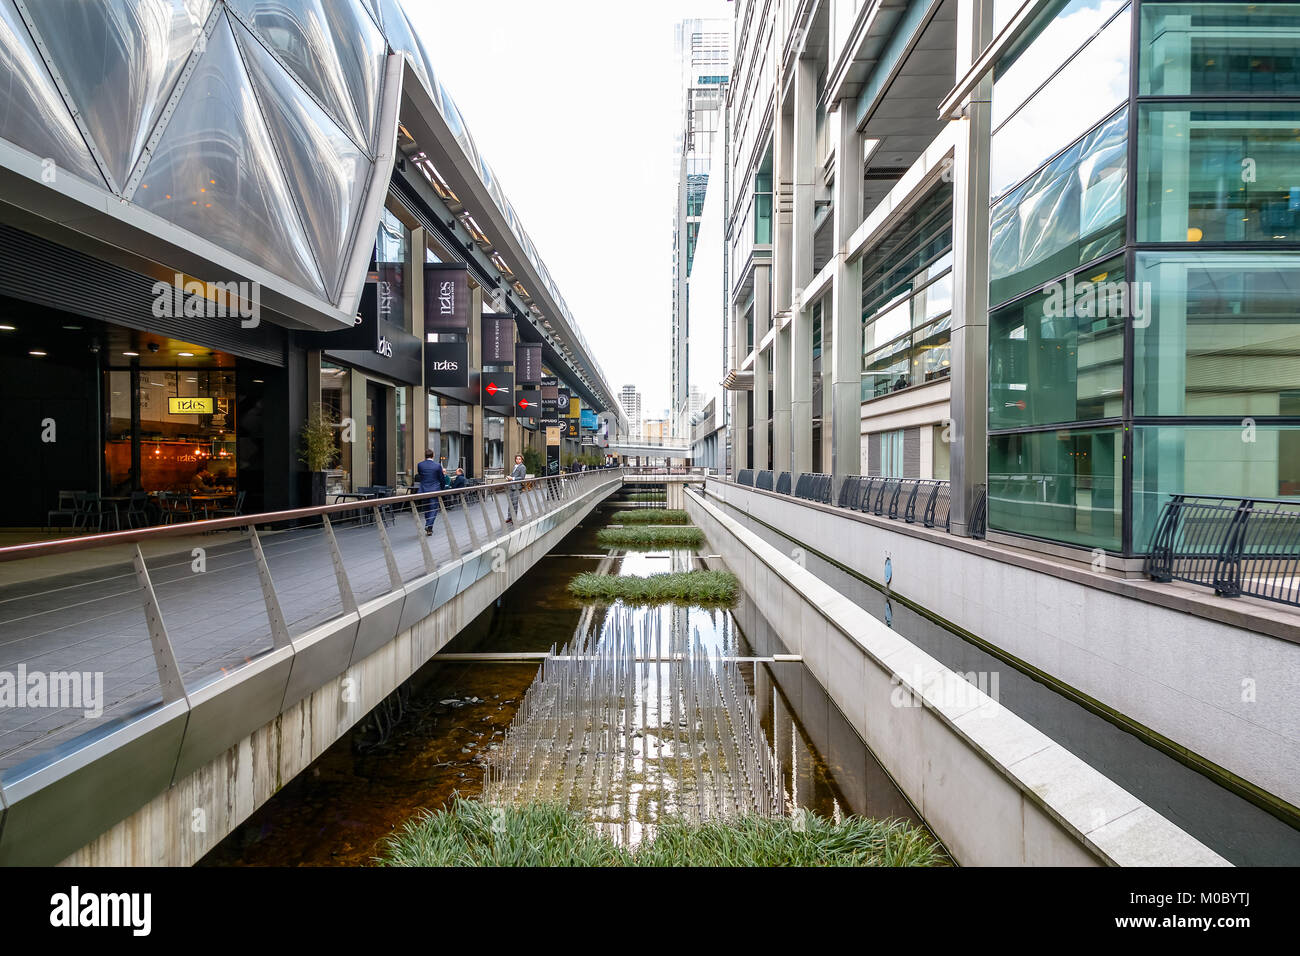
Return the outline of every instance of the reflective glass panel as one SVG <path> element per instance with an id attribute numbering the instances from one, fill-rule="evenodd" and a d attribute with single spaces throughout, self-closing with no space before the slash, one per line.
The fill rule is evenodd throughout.
<path id="1" fill-rule="evenodd" d="M 1275 103 L 1231 104 L 1147 104 L 1139 107 L 1137 239 L 1146 242 L 1296 242 L 1300 235 L 1300 105 Z"/>
<path id="2" fill-rule="evenodd" d="M 995 70 L 992 110 L 992 122 L 995 129 L 1089 40 L 1095 36 L 1129 0 L 1054 0 L 1038 17 L 1037 23 L 1029 28 L 1022 39 L 999 62 Z"/>
<path id="3" fill-rule="evenodd" d="M 435 95 L 437 90 L 420 44 L 410 26 L 398 0 L 379 0 L 382 16 L 384 32 L 390 45 L 394 50 L 404 53 L 408 63 L 416 74 L 420 78 L 431 95 Z"/>
<path id="4" fill-rule="evenodd" d="M 1130 291 L 1119 259 L 1083 274 L 1078 274 L 989 314 L 989 428 L 998 429 L 1119 417 L 1122 412 L 1123 376 L 1123 327 L 1131 305 L 1127 300 Z"/>
<path id="5" fill-rule="evenodd" d="M 228 22 L 223 18 L 213 33 L 135 193 L 134 202 L 161 217 L 321 296 L 325 291 L 300 222 L 294 194 L 284 176 Z"/>
<path id="6" fill-rule="evenodd" d="M 56 175 L 61 168 L 103 187 L 103 178 L 50 75 L 25 25 L 18 15 L 11 0 L 0 0 L 0 108 L 0 137 L 50 162 L 45 170 Z"/>
<path id="7" fill-rule="evenodd" d="M 995 305 L 1120 247 L 1124 240 L 1127 157 L 1127 110 L 1122 110 L 998 202 L 992 211 L 990 227 L 990 303 Z"/>
<path id="8" fill-rule="evenodd" d="M 1300 293 L 1300 252 L 1138 252 L 1136 259 L 1139 284 L 1153 291 L 1149 321 L 1135 324 L 1134 346 L 1135 415 L 1208 415 L 1259 416 L 1300 415 L 1300 317 L 1296 316 Z"/>
<path id="9" fill-rule="evenodd" d="M 1182 493 L 1271 498 L 1300 496 L 1300 425 L 1276 426 L 1262 423 L 1248 429 L 1240 425 L 1218 426 L 1135 426 L 1133 448 L 1133 542 L 1135 550 L 1147 547 L 1161 509 L 1172 494 Z"/>
<path id="10" fill-rule="evenodd" d="M 1251 3 L 1248 7 L 1235 3 L 1147 3 L 1142 6 L 1140 95 L 1286 94 L 1300 93 L 1300 3 Z"/>
<path id="11" fill-rule="evenodd" d="M 1122 442 L 1118 428 L 990 435 L 989 440 L 988 467 L 988 527 L 993 530 L 1025 534 L 1060 542 L 1118 550 L 1121 544 L 1122 488 Z"/>
<path id="12" fill-rule="evenodd" d="M 99 0 L 93 4 L 81 0 L 42 0 L 27 7 L 92 136 L 120 189 L 124 187 L 212 10 L 213 0 Z"/>
<path id="13" fill-rule="evenodd" d="M 332 297 L 345 262 L 354 218 L 370 173 L 371 162 L 363 152 L 281 68 L 255 37 L 239 26 L 249 72 L 255 84 L 269 130 L 283 163 L 296 205 L 301 212 L 316 259 Z"/>
<path id="14" fill-rule="evenodd" d="M 366 13 L 350 0 L 298 0 L 293 4 L 278 0 L 233 0 L 233 5 L 297 77 L 359 144 L 371 145 L 382 68 L 383 38 Z"/>
<path id="15" fill-rule="evenodd" d="M 1071 61 L 1039 90 L 992 135 L 990 157 L 990 197 L 998 197 L 1067 145 L 1077 139 L 1127 99 L 1129 87 L 1130 10 L 1125 9 Z"/>

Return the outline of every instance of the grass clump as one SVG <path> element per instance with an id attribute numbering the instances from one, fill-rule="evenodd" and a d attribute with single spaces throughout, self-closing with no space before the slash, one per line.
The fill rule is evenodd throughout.
<path id="1" fill-rule="evenodd" d="M 497 807 L 455 796 L 447 809 L 418 816 L 389 838 L 377 863 L 387 866 L 760 867 L 797 866 L 948 866 L 943 850 L 924 829 L 900 820 L 883 821 L 851 816 L 837 824 L 811 813 L 780 819 L 744 817 L 729 821 L 692 824 L 670 822 L 659 826 L 656 836 L 633 851 L 617 845 L 580 816 L 559 805 L 544 803 Z"/>
<path id="2" fill-rule="evenodd" d="M 688 514 L 683 510 L 651 509 L 650 508 L 615 511 L 609 517 L 610 523 L 627 525 L 632 524 L 675 525 L 688 525 Z"/>
<path id="3" fill-rule="evenodd" d="M 600 529 L 597 534 L 597 541 L 600 546 L 610 548 L 639 549 L 650 549 L 668 547 L 700 547 L 704 542 L 704 535 L 700 529 L 692 526 L 640 526 L 636 527 Z"/>
<path id="4" fill-rule="evenodd" d="M 454 795 L 448 809 L 425 813 L 410 820 L 395 834 L 389 837 L 377 862 L 386 866 L 486 867 L 491 866 L 541 867 L 562 866 L 597 867 L 627 865 L 628 852 L 602 836 L 582 818 L 558 805 L 542 803 L 502 808 Z"/>
<path id="5" fill-rule="evenodd" d="M 666 492 L 640 492 L 628 494 L 619 499 L 619 501 L 634 502 L 665 502 L 667 497 Z"/>
<path id="6" fill-rule="evenodd" d="M 608 603 L 618 600 L 630 605 L 663 604 L 669 603 L 696 606 L 733 606 L 738 596 L 738 581 L 731 572 L 722 570 L 695 570 L 695 571 L 654 574 L 645 577 L 587 573 L 579 574 L 571 580 L 568 586 L 571 593 L 582 599 L 602 601 Z"/>

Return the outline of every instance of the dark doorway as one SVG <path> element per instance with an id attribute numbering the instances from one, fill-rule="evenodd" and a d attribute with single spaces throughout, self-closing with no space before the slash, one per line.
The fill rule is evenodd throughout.
<path id="1" fill-rule="evenodd" d="M 370 486 L 386 486 L 390 483 L 387 471 L 388 453 L 387 388 L 379 383 L 367 382 L 367 438 L 369 458 Z"/>

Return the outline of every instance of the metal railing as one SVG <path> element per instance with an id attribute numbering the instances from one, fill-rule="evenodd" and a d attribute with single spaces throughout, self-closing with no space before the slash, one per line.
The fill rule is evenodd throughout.
<path id="1" fill-rule="evenodd" d="M 737 473 L 735 483 L 793 497 L 898 520 L 951 531 L 950 510 L 951 490 L 949 481 L 939 480 L 870 476 L 847 476 L 841 480 L 837 491 L 834 476 L 818 473 L 801 473 L 796 477 L 785 471 L 773 477 L 773 472 L 744 469 Z M 983 538 L 986 532 L 987 496 L 985 485 L 976 486 L 976 494 L 969 526 L 972 537 Z"/>
<path id="2" fill-rule="evenodd" d="M 293 652 L 294 639 L 397 593 L 448 564 L 481 553 L 519 527 L 545 517 L 588 491 L 622 477 L 622 469 L 612 468 L 445 490 L 60 539 L 0 548 L 0 672 L 47 676 L 71 690 L 71 674 L 78 678 L 77 700 L 29 699 L 16 707 L 0 708 L 0 783 L 32 769 L 77 736 L 136 719 L 157 706 L 177 702 L 276 651 Z M 84 683 L 100 687 L 95 700 L 87 705 Z"/>
<path id="3" fill-rule="evenodd" d="M 1150 543 L 1143 571 L 1158 582 L 1182 581 L 1213 588 L 1217 595 L 1229 597 L 1248 596 L 1300 607 L 1300 500 L 1175 494 L 1162 506 Z"/>

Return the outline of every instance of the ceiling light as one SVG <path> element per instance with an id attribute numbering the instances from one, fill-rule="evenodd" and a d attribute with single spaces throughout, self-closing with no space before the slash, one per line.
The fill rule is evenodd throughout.
<path id="1" fill-rule="evenodd" d="M 121 354 L 128 357 L 138 357 L 140 353 L 132 351 L 125 351 Z"/>
<path id="2" fill-rule="evenodd" d="M 193 357 L 195 353 L 189 352 L 180 352 L 176 354 L 180 357 Z"/>
<path id="3" fill-rule="evenodd" d="M 15 331 L 16 327 L 6 324 L 2 324 L 4 325 L 0 325 L 0 331 Z"/>
<path id="4" fill-rule="evenodd" d="M 43 357 L 47 355 L 46 351 L 36 350 L 31 350 L 28 354 L 34 357 Z"/>
<path id="5" fill-rule="evenodd" d="M 73 331 L 81 330 L 83 328 L 81 325 L 73 324 L 68 324 L 63 326 L 63 329 Z"/>

